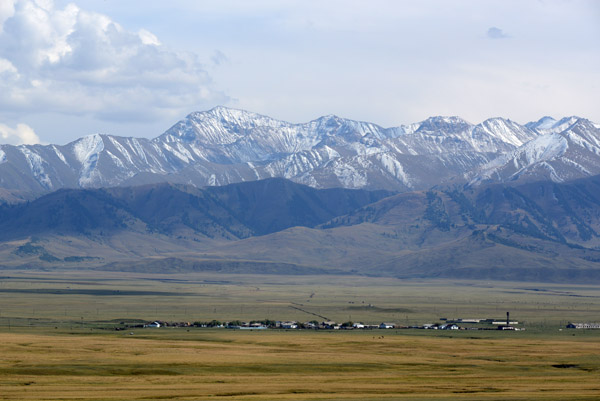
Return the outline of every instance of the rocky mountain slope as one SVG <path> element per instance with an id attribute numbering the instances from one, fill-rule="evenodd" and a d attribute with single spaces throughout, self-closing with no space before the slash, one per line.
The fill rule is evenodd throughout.
<path id="1" fill-rule="evenodd" d="M 446 182 L 481 182 L 548 178 L 556 181 L 598 174 L 600 130 L 594 123 L 574 117 L 556 121 L 548 117 L 523 126 L 502 118 L 493 118 L 475 125 L 456 117 L 432 117 L 422 122 L 400 127 L 384 128 L 375 124 L 327 116 L 302 124 L 292 124 L 249 112 L 220 107 L 208 111 L 192 113 L 155 139 L 129 138 L 100 134 L 84 137 L 66 145 L 0 145 L 0 184 L 4 199 L 17 200 L 64 188 L 94 188 L 138 185 L 165 182 L 210 186 L 215 186 L 274 177 L 282 177 L 317 188 L 341 187 L 403 191 L 426 189 Z"/>

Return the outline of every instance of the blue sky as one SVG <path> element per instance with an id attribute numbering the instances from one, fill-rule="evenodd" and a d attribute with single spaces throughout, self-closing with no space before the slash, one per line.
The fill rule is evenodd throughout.
<path id="1" fill-rule="evenodd" d="M 74 0 L 1 0 L 0 11 L 0 143 L 66 143 L 81 136 L 98 132 L 125 136 L 156 137 L 191 111 L 205 110 L 220 105 L 245 109 L 292 122 L 304 122 L 329 114 L 391 126 L 413 123 L 434 115 L 458 115 L 474 123 L 499 115 L 523 123 L 545 116 L 579 115 L 600 123 L 600 1 L 395 1 L 296 1 Z"/>

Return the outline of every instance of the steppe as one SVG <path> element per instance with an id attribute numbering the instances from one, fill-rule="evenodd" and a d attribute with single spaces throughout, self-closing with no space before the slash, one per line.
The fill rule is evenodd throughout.
<path id="1" fill-rule="evenodd" d="M 164 275 L 78 271 L 3 271 L 0 283 L 0 400 L 140 400 L 163 399 L 194 400 L 217 399 L 242 400 L 286 399 L 295 400 L 356 399 L 482 399 L 489 400 L 522 399 L 597 399 L 600 395 L 600 331 L 565 329 L 566 322 L 597 321 L 600 314 L 600 294 L 596 286 L 500 282 L 400 280 L 359 276 L 300 276 L 208 274 Z M 507 310 L 523 331 L 473 330 L 448 331 L 409 329 L 367 330 L 234 330 L 191 327 L 133 328 L 114 330 L 146 321 L 158 320 L 187 322 L 216 320 L 321 320 L 317 315 L 340 322 L 351 321 L 375 324 L 391 321 L 403 326 L 440 322 L 440 318 L 504 318 Z"/>

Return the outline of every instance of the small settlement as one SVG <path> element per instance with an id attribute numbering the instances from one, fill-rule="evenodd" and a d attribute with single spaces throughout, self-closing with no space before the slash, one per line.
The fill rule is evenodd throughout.
<path id="1" fill-rule="evenodd" d="M 130 325 L 123 322 L 114 330 L 124 330 L 128 328 L 192 327 L 209 328 L 223 328 L 243 330 L 260 330 L 271 329 L 294 330 L 310 329 L 315 330 L 348 330 L 401 329 L 448 330 L 505 330 L 520 331 L 526 329 L 514 327 L 520 323 L 516 321 L 478 318 L 459 318 L 455 319 L 441 318 L 442 323 L 430 323 L 409 326 L 386 322 L 376 325 L 353 322 L 337 323 L 333 321 L 325 321 L 319 322 L 314 320 L 302 323 L 297 321 L 278 321 L 268 320 L 244 322 L 238 321 L 230 321 L 222 322 L 215 320 L 207 322 L 171 322 L 159 320 L 141 324 Z M 568 323 L 565 328 L 572 329 L 600 329 L 600 323 Z"/>
<path id="2" fill-rule="evenodd" d="M 244 322 L 238 320 L 222 322 L 217 320 L 205 322 L 177 322 L 155 321 L 136 327 L 158 328 L 163 327 L 190 327 L 213 328 L 225 328 L 241 330 L 260 330 L 271 329 L 294 330 L 308 329 L 315 330 L 337 330 L 410 329 L 445 330 L 508 330 L 517 331 L 526 329 L 514 327 L 520 322 L 510 320 L 508 312 L 506 320 L 491 319 L 461 318 L 454 319 L 440 318 L 441 323 L 430 323 L 409 326 L 390 322 L 384 322 L 375 325 L 349 321 L 342 323 L 328 320 L 319 322 L 315 320 L 305 322 L 265 320 Z M 128 326 L 129 329 L 137 326 Z"/>

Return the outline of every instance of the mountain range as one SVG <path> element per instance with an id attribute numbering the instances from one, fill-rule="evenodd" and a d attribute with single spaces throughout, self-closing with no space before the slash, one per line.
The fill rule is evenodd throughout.
<path id="1" fill-rule="evenodd" d="M 302 124 L 292 124 L 250 112 L 220 107 L 208 111 L 192 113 L 159 136 L 153 139 L 119 137 L 101 134 L 87 136 L 65 145 L 0 145 L 0 198 L 10 201 L 28 199 L 62 188 L 95 188 L 138 185 L 168 182 L 203 187 L 280 177 L 317 188 L 383 189 L 401 192 L 427 189 L 436 185 L 477 184 L 484 182 L 516 182 L 548 180 L 558 182 L 600 174 L 600 126 L 583 118 L 569 117 L 557 121 L 549 117 L 524 125 L 502 118 L 493 118 L 474 125 L 458 117 L 432 117 L 422 122 L 404 126 L 384 128 L 376 124 L 345 119 L 330 115 Z"/>
<path id="2" fill-rule="evenodd" d="M 94 134 L 65 145 L 1 145 L 0 151 L 0 250 L 0 268 L 60 268 L 155 272 L 161 273 L 195 271 L 295 274 L 358 274 L 412 278 L 462 278 L 568 282 L 600 282 L 600 126 L 578 116 L 555 120 L 549 117 L 523 125 L 498 117 L 473 125 L 457 117 L 433 117 L 419 123 L 391 128 L 329 116 L 303 124 L 291 124 L 248 112 L 220 107 L 205 112 L 193 113 L 153 140 Z"/>
<path id="3" fill-rule="evenodd" d="M 600 282 L 600 175 L 560 184 L 547 181 L 510 186 L 495 184 L 459 189 L 429 190 L 395 194 L 382 190 L 316 189 L 279 178 L 204 188 L 175 184 L 161 184 L 101 189 L 62 189 L 28 202 L 0 207 L 0 259 L 4 268 L 86 268 L 144 272 L 209 271 L 296 274 L 361 274 L 410 278 L 432 277 L 582 282 Z"/>

